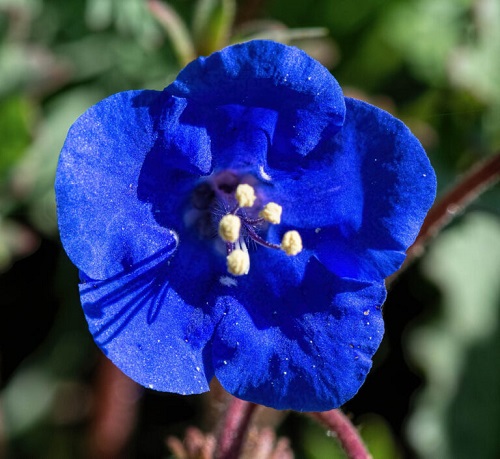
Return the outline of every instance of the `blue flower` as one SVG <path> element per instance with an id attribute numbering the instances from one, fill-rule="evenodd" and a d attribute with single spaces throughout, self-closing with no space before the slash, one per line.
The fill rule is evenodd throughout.
<path id="1" fill-rule="evenodd" d="M 80 293 L 83 309 L 96 343 L 117 366 L 141 385 L 158 390 L 186 394 L 203 393 L 214 375 L 225 389 L 237 397 L 280 409 L 322 411 L 339 406 L 356 394 L 371 366 L 371 359 L 383 336 L 381 309 L 386 293 L 383 279 L 401 266 L 406 250 L 416 236 L 435 195 L 435 175 L 419 142 L 403 123 L 376 107 L 344 96 L 337 82 L 325 68 L 298 49 L 267 41 L 256 41 L 230 47 L 190 63 L 164 91 L 141 90 L 118 93 L 90 108 L 72 126 L 61 153 L 56 180 L 59 227 L 64 248 L 81 273 Z"/>

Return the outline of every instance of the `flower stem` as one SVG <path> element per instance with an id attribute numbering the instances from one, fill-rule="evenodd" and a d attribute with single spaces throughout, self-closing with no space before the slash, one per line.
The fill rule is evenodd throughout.
<path id="1" fill-rule="evenodd" d="M 226 413 L 221 425 L 220 432 L 218 437 L 215 455 L 215 459 L 236 459 L 239 457 L 252 415 L 256 408 L 255 404 L 231 397 Z"/>
<path id="2" fill-rule="evenodd" d="M 115 459 L 123 457 L 133 432 L 136 422 L 139 396 L 141 389 L 137 384 L 125 375 L 109 360 L 105 357 L 101 356 L 98 369 L 98 374 L 94 396 L 96 401 L 93 421 L 90 426 L 89 437 L 89 457 L 103 459 Z"/>
<path id="3" fill-rule="evenodd" d="M 476 199 L 481 194 L 500 180 L 500 152 L 475 165 L 471 168 L 456 185 L 439 199 L 430 210 L 423 224 L 419 234 L 412 246 L 407 250 L 407 258 L 401 269 L 387 279 L 389 285 L 415 258 L 422 254 L 425 246 L 430 239 L 435 236 L 455 217 L 468 205 Z"/>
<path id="4" fill-rule="evenodd" d="M 349 459 L 371 459 L 371 456 L 365 446 L 358 432 L 347 416 L 342 413 L 339 409 L 335 409 L 325 412 L 311 413 L 311 416 L 323 424 L 330 430 L 335 433 L 337 438 Z"/>

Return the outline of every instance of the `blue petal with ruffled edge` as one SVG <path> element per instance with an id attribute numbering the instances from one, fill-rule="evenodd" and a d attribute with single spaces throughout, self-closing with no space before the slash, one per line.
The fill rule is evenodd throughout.
<path id="1" fill-rule="evenodd" d="M 174 245 L 135 266 L 132 273 L 123 273 L 102 281 L 86 280 L 79 285 L 82 304 L 92 334 L 96 342 L 111 360 L 129 376 L 140 384 L 153 389 L 185 394 L 200 393 L 208 390 L 208 382 L 213 375 L 212 361 L 204 356 L 210 353 L 210 341 L 218 315 L 213 309 L 206 308 L 210 314 L 189 304 L 184 296 L 175 289 L 178 279 L 168 261 L 175 249 Z"/>
<path id="2" fill-rule="evenodd" d="M 95 342 L 117 366 L 139 383 L 159 390 L 195 394 L 206 390 L 214 373 L 226 389 L 238 397 L 277 408 L 320 411 L 339 406 L 355 394 L 365 378 L 383 334 L 381 307 L 385 297 L 384 278 L 400 266 L 435 196 L 435 176 L 421 145 L 403 124 L 385 112 L 360 101 L 344 98 L 337 82 L 325 68 L 298 49 L 271 42 L 257 41 L 227 48 L 188 65 L 165 91 L 132 91 L 114 95 L 88 110 L 71 128 L 61 154 L 56 181 L 59 226 L 64 247 L 81 272 L 81 300 Z M 189 210 L 194 189 L 205 179 L 226 170 L 253 178 L 261 205 L 272 200 L 284 206 L 282 224 L 269 227 L 265 238 L 278 244 L 284 231 L 297 228 L 302 236 L 305 250 L 293 258 L 273 249 L 250 247 L 251 268 L 249 274 L 235 279 L 226 272 L 225 257 L 211 239 L 197 237 Z"/>
<path id="3" fill-rule="evenodd" d="M 160 92 L 150 91 L 131 91 L 117 94 L 99 103 L 90 109 L 76 121 L 70 130 L 60 156 L 55 184 L 60 235 L 64 246 L 71 259 L 80 270 L 93 279 L 104 279 L 128 269 L 171 244 L 174 236 L 171 230 L 157 225 L 148 204 L 137 199 L 137 189 L 144 160 L 157 141 L 158 133 L 155 127 L 154 114 L 158 106 L 162 107 L 164 98 Z"/>
<path id="4" fill-rule="evenodd" d="M 323 140 L 299 165 L 297 174 L 287 175 L 278 169 L 268 168 L 267 172 L 271 177 L 278 176 L 268 194 L 270 200 L 280 200 L 280 205 L 292 211 L 283 215 L 283 222 L 291 227 L 300 228 L 306 246 L 313 248 L 319 259 L 338 276 L 366 281 L 386 277 L 399 268 L 405 257 L 405 252 L 417 235 L 421 224 L 434 199 L 436 183 L 435 174 L 421 145 L 405 125 L 385 111 L 356 99 L 346 99 L 346 118 L 343 128 L 335 137 Z"/>
<path id="5" fill-rule="evenodd" d="M 288 260 L 286 255 L 265 252 L 258 257 L 253 256 L 250 274 L 218 300 L 227 312 L 217 327 L 213 343 L 215 374 L 225 389 L 238 397 L 279 409 L 293 409 L 299 411 L 323 411 L 329 407 L 340 406 L 356 393 L 371 367 L 371 358 L 381 342 L 384 328 L 380 308 L 385 298 L 384 282 L 366 283 L 341 279 L 330 272 L 309 253 L 302 253 L 293 258 L 293 264 L 283 269 Z M 236 294 L 230 295 L 236 289 L 241 290 Z"/>
<path id="6" fill-rule="evenodd" d="M 344 99 L 340 86 L 327 69 L 298 48 L 285 46 L 269 41 L 255 41 L 226 48 L 206 58 L 202 57 L 189 64 L 166 90 L 170 94 L 187 99 L 195 103 L 198 109 L 208 109 L 210 113 L 217 107 L 232 105 L 248 107 L 270 108 L 278 113 L 272 143 L 289 155 L 305 155 L 314 148 L 326 128 L 333 134 L 342 126 L 345 113 Z"/>

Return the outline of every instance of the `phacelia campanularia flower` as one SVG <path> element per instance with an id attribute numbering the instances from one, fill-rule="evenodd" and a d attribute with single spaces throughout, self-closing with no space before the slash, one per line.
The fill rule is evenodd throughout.
<path id="1" fill-rule="evenodd" d="M 337 82 L 326 69 L 299 49 L 268 41 L 255 41 L 226 48 L 189 64 L 164 91 L 141 90 L 118 93 L 93 106 L 72 125 L 61 153 L 56 181 L 59 226 L 63 245 L 81 275 L 80 294 L 85 315 L 96 343 L 115 364 L 137 382 L 152 389 L 185 394 L 205 392 L 213 376 L 234 396 L 280 409 L 321 411 L 340 406 L 357 392 L 366 377 L 383 334 L 381 306 L 385 298 L 384 278 L 399 268 L 435 196 L 435 175 L 420 144 L 403 123 L 378 108 L 344 96 Z"/>

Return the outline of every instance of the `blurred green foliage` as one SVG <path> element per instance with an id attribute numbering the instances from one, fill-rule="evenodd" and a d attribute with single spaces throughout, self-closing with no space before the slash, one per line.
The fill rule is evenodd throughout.
<path id="1" fill-rule="evenodd" d="M 419 393 L 409 425 L 409 431 L 413 444 L 423 457 L 438 457 L 443 459 L 476 457 L 492 458 L 498 455 L 500 443 L 497 433 L 500 427 L 500 366 L 496 364 L 499 356 L 500 264 L 500 222 L 498 218 L 482 212 L 475 212 L 468 215 L 455 226 L 441 235 L 431 248 L 423 264 L 423 271 L 439 286 L 442 296 L 438 313 L 413 331 L 409 336 L 409 348 L 416 363 L 425 371 L 426 387 Z"/>
<path id="2" fill-rule="evenodd" d="M 0 257 L 1 345 L 0 452 L 10 457 L 85 457 L 83 444 L 91 414 L 91 377 L 98 356 L 78 307 L 76 272 L 58 248 L 53 183 L 58 154 L 70 124 L 93 103 L 118 91 L 139 88 L 161 89 L 174 79 L 180 67 L 196 55 L 208 53 L 231 42 L 257 37 L 278 39 L 301 47 L 328 66 L 349 95 L 369 100 L 401 117 L 423 142 L 438 173 L 440 190 L 447 188 L 470 166 L 500 148 L 500 3 L 496 0 L 317 0 L 302 2 L 283 0 L 173 0 L 169 3 L 159 0 L 0 0 Z M 392 459 L 407 454 L 423 458 L 499 458 L 500 401 L 499 332 L 498 321 L 500 260 L 500 193 L 497 187 L 473 205 L 483 211 L 467 216 L 434 242 L 422 265 L 424 273 L 440 292 L 440 299 L 430 298 L 413 324 L 398 324 L 408 328 L 407 339 L 401 343 L 414 371 L 422 377 L 422 387 L 415 394 L 406 425 L 397 425 L 377 414 L 358 412 L 363 434 L 376 459 Z M 302 424 L 298 457 L 309 459 L 343 457 L 324 430 L 307 422 Z M 162 456 L 167 455 L 162 438 L 178 429 L 178 424 L 141 420 L 159 434 L 154 439 Z M 138 439 L 132 456 L 159 458 Z M 46 315 L 48 324 L 34 339 L 32 333 Z M 48 243 L 50 259 L 63 260 L 49 264 L 45 256 Z M 376 394 L 391 404 L 390 394 Z M 412 293 L 399 301 L 404 308 Z M 23 295 L 36 286 L 32 298 Z M 47 282 L 37 283 L 42 271 Z"/>

